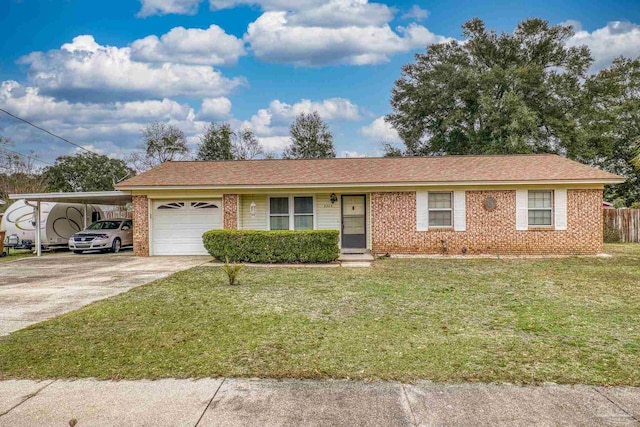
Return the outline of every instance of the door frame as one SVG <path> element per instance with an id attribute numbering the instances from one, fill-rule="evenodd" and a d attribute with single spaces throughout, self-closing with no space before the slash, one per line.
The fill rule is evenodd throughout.
<path id="1" fill-rule="evenodd" d="M 368 214 L 367 203 L 367 194 L 340 194 L 340 223 L 341 245 L 341 249 L 367 249 L 368 237 L 368 223 L 367 218 Z M 353 247 L 348 247 L 344 245 L 344 204 L 344 196 L 349 197 L 362 197 L 364 210 L 363 216 L 364 222 L 364 242 L 363 246 Z"/>

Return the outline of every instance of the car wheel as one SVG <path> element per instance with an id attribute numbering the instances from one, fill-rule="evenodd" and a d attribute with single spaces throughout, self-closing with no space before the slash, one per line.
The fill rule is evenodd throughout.
<path id="1" fill-rule="evenodd" d="M 81 254 L 84 252 L 79 250 L 74 250 L 73 253 L 76 254 Z"/>
<path id="2" fill-rule="evenodd" d="M 117 238 L 113 241 L 111 250 L 113 253 L 117 253 L 120 251 L 121 247 L 121 240 L 118 238 Z"/>

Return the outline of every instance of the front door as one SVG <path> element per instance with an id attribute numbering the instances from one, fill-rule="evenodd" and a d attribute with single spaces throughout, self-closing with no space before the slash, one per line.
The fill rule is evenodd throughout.
<path id="1" fill-rule="evenodd" d="M 349 248 L 366 249 L 366 195 L 342 195 L 342 248 Z"/>

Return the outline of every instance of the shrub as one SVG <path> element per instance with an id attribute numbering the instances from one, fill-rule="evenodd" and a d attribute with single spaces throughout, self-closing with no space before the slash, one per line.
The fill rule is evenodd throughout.
<path id="1" fill-rule="evenodd" d="M 615 208 L 622 208 L 626 207 L 626 202 L 624 198 L 615 198 L 612 203 Z"/>
<path id="2" fill-rule="evenodd" d="M 640 201 L 636 201 L 631 204 L 630 208 L 635 209 L 640 209 Z"/>
<path id="3" fill-rule="evenodd" d="M 247 230 L 210 230 L 203 235 L 203 242 L 205 247 L 212 256 L 220 260 L 227 259 L 231 262 L 272 263 L 323 263 L 335 261 L 339 256 L 339 249 L 338 244 L 339 234 L 338 230 L 316 230 L 294 231 L 285 230 L 271 231 Z"/>
<path id="4" fill-rule="evenodd" d="M 616 243 L 621 242 L 622 238 L 620 230 L 617 229 L 605 223 L 604 228 L 603 239 L 605 243 Z"/>
<path id="5" fill-rule="evenodd" d="M 238 264 L 231 264 L 227 256 L 225 263 L 222 267 L 222 271 L 223 270 L 227 276 L 230 286 L 236 285 L 238 276 L 243 267 L 242 265 Z"/>

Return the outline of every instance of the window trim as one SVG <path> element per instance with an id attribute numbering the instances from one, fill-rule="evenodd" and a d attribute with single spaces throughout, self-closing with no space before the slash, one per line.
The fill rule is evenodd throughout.
<path id="1" fill-rule="evenodd" d="M 312 230 L 317 230 L 317 215 L 316 196 L 313 194 L 271 194 L 267 196 L 267 230 L 271 232 L 271 223 L 270 218 L 273 216 L 280 216 L 282 217 L 287 216 L 289 219 L 289 226 L 288 230 L 295 231 L 295 216 L 312 216 Z M 295 214 L 295 197 L 310 197 L 312 200 L 312 213 Z M 270 200 L 273 198 L 288 198 L 288 206 L 289 210 L 288 214 L 271 214 L 271 205 Z"/>
<path id="2" fill-rule="evenodd" d="M 552 189 L 535 189 L 533 190 L 527 190 L 527 225 L 528 229 L 550 229 L 554 228 L 555 224 L 555 191 Z M 532 192 L 546 192 L 550 193 L 551 205 L 549 208 L 529 208 L 529 197 Z M 550 224 L 530 224 L 530 211 L 550 211 Z"/>
<path id="3" fill-rule="evenodd" d="M 267 222 L 268 230 L 271 230 L 271 217 L 288 217 L 288 227 L 287 229 L 291 230 L 291 201 L 290 197 L 286 196 L 279 196 L 275 195 L 268 197 L 267 207 L 268 213 L 268 220 Z M 288 203 L 288 213 L 271 213 L 271 199 L 287 199 Z"/>
<path id="4" fill-rule="evenodd" d="M 427 191 L 427 223 L 428 229 L 434 228 L 439 229 L 449 229 L 454 228 L 454 191 Z M 429 202 L 429 194 L 449 194 L 450 198 L 450 208 L 431 208 Z M 430 225 L 430 213 L 433 212 L 451 212 L 451 220 L 450 225 Z"/>

